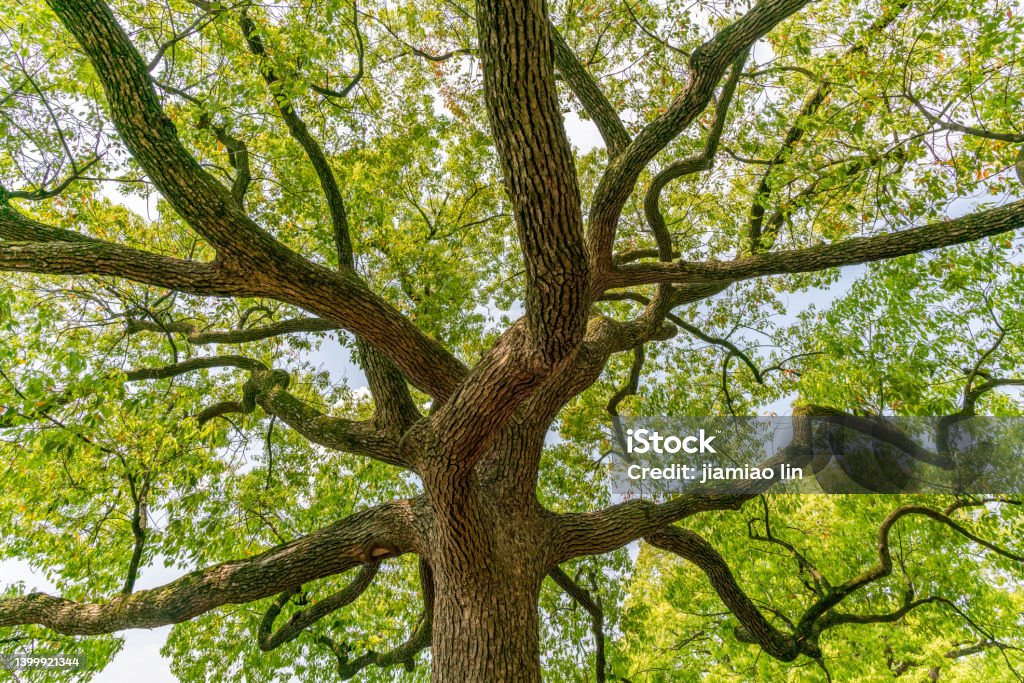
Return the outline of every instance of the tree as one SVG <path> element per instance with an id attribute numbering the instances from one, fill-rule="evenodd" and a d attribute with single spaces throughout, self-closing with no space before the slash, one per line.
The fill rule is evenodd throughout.
<path id="1" fill-rule="evenodd" d="M 668 632 L 654 597 L 622 591 L 669 586 L 646 546 L 632 580 L 624 547 L 640 539 L 695 566 L 683 583 L 731 625 L 711 656 L 674 658 L 692 676 L 723 671 L 761 650 L 779 663 L 839 662 L 897 674 L 924 665 L 933 678 L 979 656 L 1001 676 L 1019 664 L 1021 518 L 1014 498 L 792 500 L 748 493 L 611 503 L 595 464 L 601 414 L 620 410 L 746 412 L 796 393 L 807 411 L 1017 414 L 1021 274 L 1012 232 L 1024 224 L 1012 171 L 1024 176 L 1019 55 L 1024 28 L 1015 8 L 998 1 L 937 3 L 774 0 L 676 5 L 479 0 L 476 4 L 298 3 L 287 6 L 183 0 L 164 4 L 53 0 L 10 7 L 2 21 L 4 155 L 0 164 L 0 268 L 9 273 L 3 300 L 3 553 L 44 566 L 65 593 L 59 597 L 12 587 L 0 606 L 8 643 L 69 635 L 103 661 L 118 645 L 103 634 L 179 623 L 168 645 L 182 678 L 228 677 L 273 678 L 288 670 L 312 681 L 412 666 L 428 646 L 432 681 L 539 681 L 543 662 L 569 679 L 581 664 L 565 645 L 542 658 L 542 639 L 592 637 L 596 679 L 623 673 Z M 835 284 L 838 267 L 879 262 L 865 269 L 859 292 L 829 310 L 773 329 L 766 315 L 785 312 L 784 294 Z M 368 395 L 348 391 L 311 366 L 308 354 L 333 333 L 351 348 L 367 380 Z M 936 612 L 951 624 L 919 658 L 874 628 Z M 849 509 L 839 540 L 795 542 L 775 518 L 819 520 Z M 940 546 L 959 552 L 956 575 L 924 578 L 907 549 Z M 572 148 L 563 120 L 570 111 L 595 124 L 604 144 L 589 152 Z M 141 573 L 158 559 L 191 572 L 157 589 L 135 589 Z M 111 185 L 158 201 L 146 219 L 112 199 Z M 848 647 L 857 626 L 889 661 L 859 660 Z M 752 578 L 792 591 L 767 602 L 748 593 Z M 413 622 L 408 640 L 388 647 L 376 633 Z M 767 568 L 748 559 L 758 547 L 777 549 L 785 558 Z M 997 578 L 1003 587 L 978 589 L 983 619 L 962 593 Z M 777 350 L 753 350 L 742 330 L 765 335 Z M 608 648 L 612 625 L 638 627 Z M 951 299 L 962 304 L 958 317 L 935 313 Z M 381 597 L 368 607 L 357 599 L 370 589 Z M 883 335 L 864 336 L 877 313 Z"/>

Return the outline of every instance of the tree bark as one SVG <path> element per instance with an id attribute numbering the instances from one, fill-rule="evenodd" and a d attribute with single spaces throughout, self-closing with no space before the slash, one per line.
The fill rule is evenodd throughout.
<path id="1" fill-rule="evenodd" d="M 490 466 L 511 460 L 531 463 L 539 457 L 544 441 L 527 424 L 506 427 L 487 450 L 477 472 L 467 479 L 430 459 L 431 466 L 424 473 L 424 485 L 433 508 L 432 528 L 424 535 L 429 539 L 428 558 L 434 577 L 435 596 L 432 650 L 432 680 L 436 682 L 532 682 L 541 680 L 538 606 L 540 589 L 546 572 L 551 568 L 551 517 L 536 500 L 534 487 L 520 485 L 518 468 Z"/>
<path id="2" fill-rule="evenodd" d="M 438 590 L 435 608 L 432 648 L 432 679 L 435 683 L 506 682 L 529 683 L 541 680 L 540 666 L 538 605 L 540 582 L 536 576 L 536 567 L 522 566 L 486 567 L 467 567 L 449 566 L 434 575 Z"/>
<path id="3" fill-rule="evenodd" d="M 1024 563 L 1024 558 L 984 540 L 943 513 L 914 505 L 892 512 L 878 532 L 878 565 L 822 593 L 788 633 L 779 630 L 741 588 L 721 554 L 702 536 L 670 525 L 702 511 L 736 509 L 757 493 L 748 483 L 732 492 L 682 495 L 662 504 L 633 499 L 599 511 L 558 514 L 541 506 L 536 493 L 545 435 L 565 405 L 599 380 L 612 354 L 668 339 L 676 333 L 670 321 L 712 343 L 726 346 L 672 315 L 673 308 L 713 295 L 736 281 L 776 274 L 802 273 L 902 256 L 1018 230 L 1024 225 L 1024 201 L 896 232 L 718 261 L 681 262 L 657 203 L 665 182 L 710 168 L 748 50 L 769 31 L 810 0 L 763 0 L 691 54 L 687 82 L 664 111 L 632 135 L 568 44 L 553 30 L 545 0 L 476 0 L 477 49 L 483 73 L 484 99 L 523 258 L 525 316 L 506 330 L 471 369 L 371 287 L 357 271 L 359 232 L 350 235 L 342 176 L 300 116 L 302 99 L 273 93 L 284 123 L 315 171 L 331 217 L 338 266 L 335 270 L 293 251 L 246 213 L 243 199 L 250 177 L 244 145 L 219 132 L 238 174 L 229 191 L 184 146 L 156 91 L 149 67 L 105 0 L 50 0 L 50 5 L 93 66 L 121 141 L 176 214 L 217 253 L 206 263 L 155 253 L 39 222 L 6 203 L 12 196 L 0 187 L 0 271 L 117 277 L 205 297 L 264 297 L 298 307 L 310 315 L 252 327 L 213 331 L 184 320 L 129 320 L 128 333 L 147 331 L 184 335 L 190 344 L 242 344 L 290 333 L 343 329 L 353 333 L 375 406 L 372 419 L 354 420 L 322 413 L 288 390 L 288 373 L 243 355 L 198 356 L 124 374 L 128 381 L 165 379 L 208 368 L 235 368 L 250 374 L 239 401 L 221 401 L 199 412 L 197 422 L 261 409 L 316 445 L 375 459 L 419 474 L 425 495 L 379 505 L 264 552 L 201 569 L 157 589 L 133 589 L 145 551 L 148 478 L 134 496 L 134 548 L 122 594 L 101 603 L 80 603 L 39 593 L 0 599 L 0 627 L 37 624 L 64 634 L 91 635 L 184 622 L 216 608 L 277 597 L 256 638 L 265 651 L 291 641 L 311 625 L 362 595 L 385 560 L 410 552 L 419 556 L 424 599 L 423 617 L 408 640 L 388 653 L 367 652 L 349 661 L 346 648 L 321 635 L 338 658 L 339 676 L 346 680 L 366 666 L 412 665 L 418 651 L 431 644 L 433 682 L 540 682 L 539 593 L 548 571 L 593 617 L 598 677 L 604 671 L 602 607 L 556 566 L 573 558 L 610 552 L 641 537 L 697 565 L 742 625 L 744 636 L 777 659 L 820 658 L 815 639 L 824 630 L 841 624 L 890 622 L 939 597 L 908 600 L 897 611 L 868 615 L 833 611 L 849 596 L 893 573 L 888 533 L 900 518 L 915 514 L 936 521 L 1003 558 Z M 732 75 L 721 89 L 702 153 L 667 164 L 650 184 L 644 206 L 659 249 L 615 254 L 616 233 L 624 208 L 649 164 L 706 111 L 731 63 Z M 555 65 L 605 136 L 610 161 L 593 193 L 582 194 L 554 77 Z M 360 572 L 346 588 L 273 626 L 287 601 L 308 584 L 358 568 Z M 279 90 L 256 19 L 241 11 L 239 26 L 268 86 Z M 629 322 L 601 316 L 592 304 L 601 297 L 642 302 L 645 310 Z M 931 124 L 970 135 L 1019 143 L 1020 134 L 999 134 L 937 119 L 908 94 Z M 964 399 L 998 386 L 1020 382 L 985 377 Z M 431 396 L 430 412 L 423 416 L 407 383 Z M 763 207 L 755 207 L 750 242 L 760 242 Z M 660 284 L 657 296 L 609 290 Z M 779 455 L 777 465 L 810 452 L 803 444 Z M 783 144 L 792 147 L 805 133 L 797 124 Z M 191 1 L 209 13 L 229 12 L 215 3 Z M 637 362 L 627 386 L 635 394 L 642 369 Z M 824 104 L 824 83 L 809 101 L 811 110 Z M 362 43 L 357 74 L 339 98 L 362 76 Z M 883 22 L 910 3 L 898 0 Z M 1024 151 L 1016 168 L 1024 178 Z M 767 174 L 756 194 L 768 191 Z"/>

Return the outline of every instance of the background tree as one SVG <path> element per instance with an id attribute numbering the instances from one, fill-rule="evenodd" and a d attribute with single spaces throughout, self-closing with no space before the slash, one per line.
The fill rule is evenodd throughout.
<path id="1" fill-rule="evenodd" d="M 902 675 L 1015 677 L 1021 669 L 1021 504 L 1013 499 L 684 495 L 663 503 L 610 500 L 600 465 L 608 413 L 749 414 L 797 397 L 806 407 L 866 414 L 1019 414 L 1021 271 L 1013 231 L 1024 224 L 1015 175 L 1024 176 L 1019 8 L 1005 2 L 800 0 L 676 3 L 502 1 L 411 3 L 120 2 L 33 0 L 6 7 L 1 25 L 0 269 L 6 271 L 1 300 L 2 556 L 25 559 L 59 585 L 60 598 L 11 586 L 0 603 L 1 647 L 22 650 L 54 638 L 103 664 L 117 651 L 116 631 L 177 623 L 165 648 L 182 680 L 390 678 L 428 657 L 433 681 L 540 680 L 618 677 L 622 680 L 880 678 Z M 315 361 L 322 341 L 338 338 L 366 375 L 366 392 L 338 382 Z M 564 117 L 591 121 L 604 142 L 591 150 L 571 146 Z M 140 576 L 161 560 L 183 577 L 157 589 L 135 589 Z M 798 310 L 796 295 L 823 297 L 849 288 L 827 311 Z"/>

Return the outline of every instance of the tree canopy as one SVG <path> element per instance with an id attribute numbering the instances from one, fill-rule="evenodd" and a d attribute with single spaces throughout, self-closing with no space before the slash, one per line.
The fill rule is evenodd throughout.
<path id="1" fill-rule="evenodd" d="M 1024 375 L 1024 192 L 1024 12 L 1006 0 L 661 0 L 302 1 L 9 0 L 0 17 L 0 556 L 41 570 L 60 595 L 17 583 L 0 584 L 0 652 L 86 652 L 88 671 L 16 673 L 20 680 L 86 680 L 117 655 L 122 630 L 175 624 L 163 650 L 180 681 L 369 680 L 499 681 L 1024 680 L 1024 496 L 686 494 L 661 502 L 619 499 L 609 491 L 606 459 L 618 415 L 758 415 L 770 410 L 873 416 L 1022 416 Z M 182 577 L 155 589 L 135 585 L 159 565 Z"/>

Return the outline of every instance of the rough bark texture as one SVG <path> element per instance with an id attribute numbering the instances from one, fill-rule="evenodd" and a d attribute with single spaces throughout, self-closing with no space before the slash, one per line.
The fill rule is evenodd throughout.
<path id="1" fill-rule="evenodd" d="M 129 372 L 128 381 L 156 380 L 216 366 L 248 374 L 242 397 L 197 412 L 198 421 L 260 409 L 321 446 L 367 456 L 414 472 L 423 480 L 423 496 L 366 510 L 262 554 L 206 568 L 157 589 L 132 592 L 145 540 L 146 494 L 140 491 L 134 528 L 137 547 L 123 594 L 93 605 L 37 594 L 0 601 L 0 626 L 39 624 L 67 634 L 95 634 L 181 622 L 223 605 L 279 596 L 259 631 L 259 646 L 271 650 L 359 596 L 373 580 L 380 562 L 408 552 L 421 558 L 424 616 L 407 642 L 388 653 L 369 653 L 353 661 L 329 638 L 323 644 L 336 654 L 342 679 L 367 666 L 407 664 L 429 644 L 435 682 L 540 681 L 537 596 L 548 573 L 594 618 L 599 678 L 604 676 L 602 609 L 557 566 L 575 557 L 608 552 L 641 538 L 697 564 L 743 625 L 745 637 L 779 659 L 821 655 L 814 642 L 843 598 L 891 570 L 887 531 L 902 515 L 921 514 L 969 535 L 946 516 L 916 508 L 888 521 L 880 535 L 880 566 L 842 585 L 813 606 L 794 634 L 771 626 L 708 541 L 672 524 L 702 511 L 737 509 L 753 494 L 687 495 L 659 505 L 637 500 L 587 514 L 555 514 L 537 502 L 536 487 L 546 431 L 567 402 L 596 382 L 612 354 L 633 350 L 642 362 L 642 345 L 674 336 L 674 307 L 711 296 L 737 280 L 781 273 L 798 273 L 916 253 L 1017 229 L 1024 223 L 1024 201 L 900 232 L 699 264 L 678 261 L 657 201 L 668 181 L 711 168 L 746 56 L 754 43 L 809 0 L 763 0 L 691 55 L 688 80 L 667 110 L 631 135 L 567 42 L 553 30 L 544 0 L 477 0 L 476 19 L 488 114 L 525 265 L 525 316 L 510 327 L 472 369 L 369 288 L 358 271 L 342 185 L 292 100 L 275 99 L 287 133 L 300 145 L 323 190 L 337 248 L 337 268 L 316 264 L 284 246 L 245 213 L 243 197 L 250 178 L 245 147 L 221 131 L 239 176 L 231 189 L 219 184 L 186 150 L 161 105 L 145 62 L 103 0 L 52 0 L 50 5 L 91 63 L 105 91 L 111 117 L 128 150 L 172 207 L 217 256 L 209 262 L 183 260 L 104 241 L 29 218 L 0 193 L 0 270 L 118 277 L 208 297 L 263 297 L 299 307 L 310 315 L 238 330 L 202 330 L 185 321 L 128 320 L 127 333 L 178 335 L 193 345 L 240 344 L 291 333 L 345 330 L 353 334 L 374 400 L 374 417 L 358 421 L 326 416 L 288 392 L 288 374 L 242 355 L 223 355 Z M 640 176 L 657 154 L 705 111 L 729 68 L 702 154 L 668 164 L 653 180 L 644 205 L 658 248 L 614 256 L 616 224 Z M 603 133 L 610 157 L 584 222 L 572 151 L 564 129 L 554 76 L 556 67 Z M 359 567 L 350 587 L 274 629 L 283 605 L 302 585 Z M 255 19 L 240 13 L 236 21 L 268 87 L 277 84 Z M 646 306 L 635 319 L 623 322 L 595 314 L 594 302 L 618 296 Z M 430 414 L 421 415 L 408 385 L 432 397 Z M 608 289 L 660 283 L 655 297 Z M 211 13 L 228 12 L 220 4 L 193 3 Z"/>

